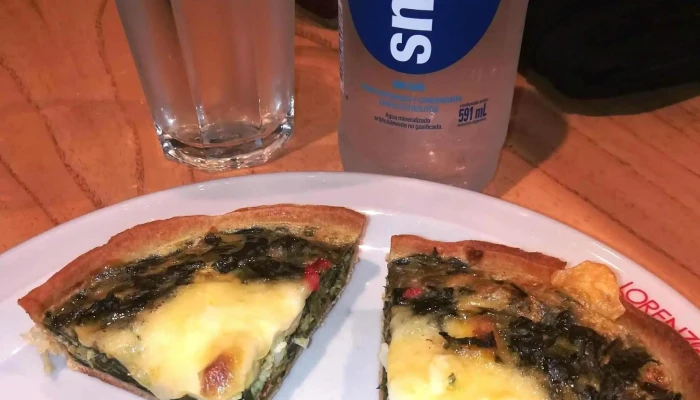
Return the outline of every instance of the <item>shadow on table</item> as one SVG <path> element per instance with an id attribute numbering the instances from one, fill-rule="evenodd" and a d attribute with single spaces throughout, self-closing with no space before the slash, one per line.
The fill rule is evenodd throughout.
<path id="1" fill-rule="evenodd" d="M 496 197 L 501 197 L 543 162 L 553 155 L 565 139 L 568 129 L 567 122 L 552 102 L 533 89 L 520 87 L 516 87 L 508 132 L 496 175 L 490 185 L 486 188 L 485 193 Z"/>
<path id="2" fill-rule="evenodd" d="M 567 97 L 558 92 L 549 81 L 534 73 L 529 73 L 526 78 L 529 83 L 537 88 L 538 92 L 554 104 L 565 113 L 592 116 L 631 115 L 649 112 L 700 96 L 700 83 L 690 83 L 671 87 L 604 99 L 579 100 Z"/>

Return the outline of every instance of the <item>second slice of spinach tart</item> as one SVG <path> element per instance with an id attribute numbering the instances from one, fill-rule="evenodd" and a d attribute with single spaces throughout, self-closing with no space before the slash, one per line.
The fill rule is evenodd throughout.
<path id="1" fill-rule="evenodd" d="M 380 392 L 385 400 L 464 400 L 468 399 L 521 400 L 700 400 L 700 359 L 689 343 L 670 327 L 635 308 L 621 298 L 615 274 L 604 264 L 587 261 L 567 269 L 564 261 L 542 254 L 482 241 L 440 242 L 409 235 L 392 237 L 385 297 L 383 341 L 380 355 L 383 365 Z"/>

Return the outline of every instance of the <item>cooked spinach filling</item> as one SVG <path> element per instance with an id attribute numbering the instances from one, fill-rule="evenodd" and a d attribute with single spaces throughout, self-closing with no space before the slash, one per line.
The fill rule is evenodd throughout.
<path id="1" fill-rule="evenodd" d="M 323 257 L 335 266 L 321 276 L 319 286 L 307 299 L 298 328 L 287 339 L 285 359 L 266 370 L 265 378 L 254 382 L 242 395 L 243 400 L 266 399 L 289 371 L 294 361 L 301 351 L 301 344 L 307 341 L 341 290 L 347 279 L 354 254 L 354 246 L 332 247 L 313 240 L 314 228 L 305 229 L 304 238 L 291 235 L 288 231 L 252 228 L 231 232 L 212 232 L 202 239 L 166 256 L 154 256 L 122 265 L 114 265 L 95 277 L 62 305 L 47 312 L 44 324 L 68 349 L 76 362 L 99 370 L 146 391 L 147 389 L 134 380 L 122 363 L 94 349 L 83 346 L 79 343 L 74 327 L 90 324 L 98 324 L 104 327 L 128 323 L 140 312 L 157 307 L 180 287 L 192 283 L 196 276 L 233 274 L 243 282 L 284 280 L 302 278 L 308 263 Z M 191 400 L 188 395 L 179 400 Z"/>
<path id="2" fill-rule="evenodd" d="M 528 295 L 526 291 L 511 282 L 492 279 L 470 268 L 470 264 L 451 258 L 441 258 L 436 251 L 429 255 L 421 254 L 395 260 L 389 264 L 388 286 L 386 290 L 384 310 L 385 325 L 384 342 L 391 343 L 390 325 L 391 307 L 409 307 L 415 315 L 432 316 L 439 326 L 444 326 L 447 318 L 487 318 L 487 331 L 473 337 L 454 337 L 444 331 L 440 332 L 445 348 L 457 351 L 466 348 L 494 349 L 494 361 L 503 362 L 504 351 L 509 360 L 541 377 L 552 399 L 609 400 L 681 400 L 683 396 L 644 379 L 644 368 L 654 367 L 656 362 L 642 347 L 632 344 L 625 344 L 621 339 L 609 340 L 592 329 L 580 324 L 564 302 L 554 305 L 542 302 Z M 386 385 L 385 372 L 380 388 Z M 474 261 L 478 261 L 479 255 L 473 255 Z"/>
<path id="3" fill-rule="evenodd" d="M 568 393 L 576 393 L 578 399 L 635 399 L 680 400 L 682 396 L 643 380 L 641 372 L 645 365 L 657 363 L 643 348 L 635 346 L 625 346 L 620 339 L 610 341 L 589 328 L 575 323 L 570 311 L 563 311 L 556 314 L 547 315 L 542 322 L 535 322 L 524 317 L 518 317 L 511 320 L 503 332 L 509 349 L 518 355 L 520 365 L 543 371 L 546 375 L 552 393 L 558 398 L 562 398 Z"/>

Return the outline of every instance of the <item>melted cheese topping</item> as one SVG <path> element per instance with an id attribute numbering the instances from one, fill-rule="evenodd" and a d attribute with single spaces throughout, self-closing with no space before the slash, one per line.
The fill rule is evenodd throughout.
<path id="1" fill-rule="evenodd" d="M 395 307 L 391 322 L 392 338 L 386 361 L 389 400 L 541 400 L 548 399 L 548 395 L 535 378 L 524 375 L 514 367 L 497 363 L 482 351 L 466 351 L 460 354 L 443 348 L 444 341 L 439 334 L 439 329 L 428 317 L 416 316 L 406 307 Z"/>
<path id="2" fill-rule="evenodd" d="M 294 329 L 309 293 L 307 286 L 301 282 L 250 283 L 245 284 L 234 278 L 225 280 L 201 281 L 178 288 L 174 296 L 154 310 L 142 312 L 128 328 L 99 330 L 84 328 L 75 329 L 83 345 L 96 348 L 121 362 L 138 382 L 148 389 L 160 399 L 176 399 L 187 395 L 203 400 L 236 398 L 257 377 L 261 361 L 280 338 Z M 213 378 L 224 385 L 217 385 L 216 393 L 203 393 L 203 372 L 209 365 L 222 359 L 226 361 L 228 373 L 219 374 Z"/>

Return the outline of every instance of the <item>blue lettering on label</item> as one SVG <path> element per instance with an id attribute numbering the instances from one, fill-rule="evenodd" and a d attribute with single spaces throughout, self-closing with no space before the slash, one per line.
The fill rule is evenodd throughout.
<path id="1" fill-rule="evenodd" d="M 393 89 L 413 91 L 420 92 L 425 92 L 425 87 L 424 83 L 420 82 L 406 82 L 398 80 L 394 80 L 392 83 L 392 87 Z"/>
<path id="2" fill-rule="evenodd" d="M 393 70 L 408 74 L 424 74 L 439 71 L 457 62 L 473 49 L 486 32 L 492 22 L 501 0 L 348 0 L 350 11 L 354 25 L 362 42 L 367 49 L 380 63 Z"/>

